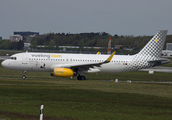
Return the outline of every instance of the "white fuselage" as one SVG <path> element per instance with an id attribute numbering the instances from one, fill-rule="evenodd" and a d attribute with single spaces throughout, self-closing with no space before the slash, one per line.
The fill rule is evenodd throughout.
<path id="1" fill-rule="evenodd" d="M 104 61 L 111 55 L 104 55 L 84 54 L 67 54 L 61 53 L 34 53 L 30 52 L 28 53 L 20 53 L 12 55 L 11 58 L 17 58 L 15 59 L 8 59 L 4 61 L 3 61 L 2 65 L 7 68 L 16 70 L 31 71 L 49 71 L 49 72 L 53 71 L 54 68 L 63 67 L 69 67 L 69 69 L 71 65 L 79 65 L 86 64 L 99 63 Z M 85 73 L 97 72 L 101 72 L 108 73 L 108 72 L 113 73 L 123 72 L 124 69 L 129 65 L 133 58 L 133 56 L 125 55 L 114 55 L 111 61 L 108 63 L 103 64 L 99 66 L 94 66 L 94 68 L 90 70 L 92 71 L 86 70 L 88 71 L 82 71 Z"/>

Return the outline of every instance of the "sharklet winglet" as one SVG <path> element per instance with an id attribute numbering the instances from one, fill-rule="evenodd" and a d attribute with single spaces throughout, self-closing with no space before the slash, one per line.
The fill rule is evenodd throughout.
<path id="1" fill-rule="evenodd" d="M 117 51 L 114 51 L 107 60 L 102 63 L 109 63 L 113 57 L 116 52 Z"/>
<path id="2" fill-rule="evenodd" d="M 97 55 L 101 54 L 99 53 L 101 52 L 97 52 Z"/>

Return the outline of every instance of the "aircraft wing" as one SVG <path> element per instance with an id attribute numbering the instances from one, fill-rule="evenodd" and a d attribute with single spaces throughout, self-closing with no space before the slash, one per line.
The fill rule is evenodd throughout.
<path id="1" fill-rule="evenodd" d="M 110 62 L 113 57 L 115 53 L 115 50 L 105 61 L 101 62 L 93 63 L 79 64 L 69 64 L 55 65 L 51 66 L 51 69 L 54 69 L 56 67 L 61 67 L 68 68 L 77 69 L 75 68 L 87 70 L 90 68 L 93 68 L 95 66 L 100 67 L 100 65 L 105 64 Z"/>
<path id="2" fill-rule="evenodd" d="M 104 62 L 92 63 L 84 64 L 70 65 L 70 68 L 89 68 L 87 69 L 92 68 L 95 66 L 100 67 L 100 65 L 107 63 L 109 63 L 113 57 L 115 53 L 115 51 L 108 57 L 110 58 L 107 58 Z"/>

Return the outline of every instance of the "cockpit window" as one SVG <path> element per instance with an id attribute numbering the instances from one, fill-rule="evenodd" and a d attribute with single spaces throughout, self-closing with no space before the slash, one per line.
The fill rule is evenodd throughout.
<path id="1" fill-rule="evenodd" d="M 15 57 L 10 57 L 10 59 L 14 60 L 18 59 Z"/>

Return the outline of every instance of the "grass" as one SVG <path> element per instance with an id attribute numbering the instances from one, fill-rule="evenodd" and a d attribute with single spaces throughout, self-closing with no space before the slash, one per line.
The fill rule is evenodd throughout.
<path id="1" fill-rule="evenodd" d="M 1 79 L 0 82 L 2 81 L 0 89 L 0 118 L 19 120 L 26 119 L 31 119 L 35 120 L 39 118 L 39 109 L 41 104 L 44 104 L 44 119 L 50 119 L 71 120 L 69 119 L 76 120 L 80 119 L 87 120 L 122 119 L 167 119 L 167 120 L 172 118 L 171 109 L 172 111 L 172 91 L 170 85 L 144 84 L 117 83 L 104 81 L 95 81 L 87 80 L 89 81 L 61 80 L 42 80 L 42 81 L 34 79 L 32 80 L 21 80 L 5 79 Z M 13 82 L 10 85 L 9 82 Z M 3 82 L 6 81 L 7 83 Z"/>

